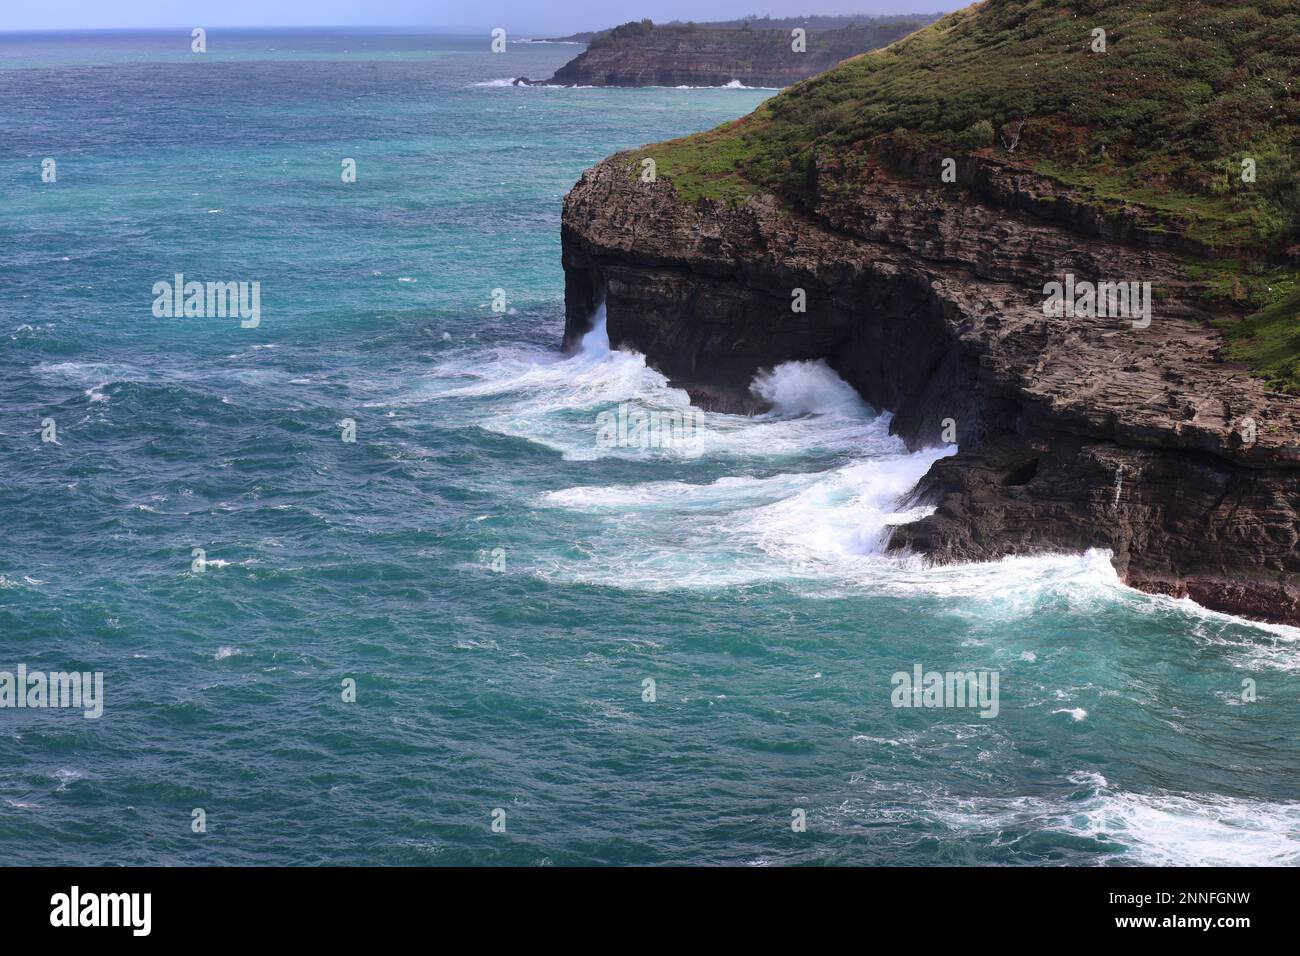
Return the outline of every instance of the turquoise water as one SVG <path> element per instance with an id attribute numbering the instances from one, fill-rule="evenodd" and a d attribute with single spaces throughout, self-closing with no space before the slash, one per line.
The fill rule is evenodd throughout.
<path id="1" fill-rule="evenodd" d="M 549 74 L 575 47 L 516 44 L 494 56 L 483 38 L 277 33 L 209 34 L 209 54 L 193 55 L 185 34 L 0 35 L 0 669 L 102 671 L 105 713 L 0 708 L 0 855 L 7 863 L 316 864 L 955 864 L 1294 863 L 1300 860 L 1300 653 L 1296 631 L 1255 625 L 1121 587 L 1102 554 L 1070 555 L 937 570 L 879 554 L 882 529 L 908 514 L 898 499 L 945 448 L 911 455 L 827 368 L 785 365 L 757 383 L 776 411 L 756 419 L 706 414 L 693 441 L 654 448 L 600 441 L 599 414 L 626 408 L 685 413 L 685 399 L 635 355 L 607 351 L 597 329 L 578 356 L 561 356 L 560 199 L 585 168 L 612 151 L 709 127 L 754 108 L 762 90 L 519 90 L 494 80 Z M 261 282 L 261 321 L 154 318 L 152 285 L 178 272 L 194 280 Z M 999 713 L 891 706 L 892 674 L 923 669 L 997 671 Z M 340 182 L 342 159 L 357 160 L 357 183 Z M 40 182 L 43 158 L 57 160 L 57 183 Z M 40 440 L 45 418 L 54 419 L 58 443 Z M 504 289 L 507 312 L 492 311 L 492 289 Z"/>

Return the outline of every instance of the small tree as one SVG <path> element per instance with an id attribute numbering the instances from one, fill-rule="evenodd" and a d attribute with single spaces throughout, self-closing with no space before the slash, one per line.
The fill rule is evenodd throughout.
<path id="1" fill-rule="evenodd" d="M 1000 136 L 1004 147 L 1009 152 L 1013 152 L 1019 144 L 1023 129 L 1027 121 L 1027 117 L 1020 119 L 1014 126 L 1010 123 L 1003 125 Z"/>

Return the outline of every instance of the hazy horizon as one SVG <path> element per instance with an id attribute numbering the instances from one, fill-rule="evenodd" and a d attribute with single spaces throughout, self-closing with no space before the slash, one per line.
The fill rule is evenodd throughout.
<path id="1" fill-rule="evenodd" d="M 546 12 L 517 0 L 452 0 L 431 5 L 419 0 L 220 0 L 169 2 L 165 0 L 121 0 L 108 9 L 95 0 L 56 0 L 36 7 L 0 10 L 0 32 L 192 28 L 200 25 L 206 29 L 311 28 L 389 28 L 438 32 L 475 32 L 499 26 L 520 35 L 559 35 L 606 28 L 626 21 L 648 17 L 658 22 L 726 20 L 747 16 L 880 15 L 946 12 L 969 4 L 950 0 L 825 0 L 819 3 L 808 0 L 706 0 L 702 3 L 685 0 L 614 0 L 598 4 L 576 0 L 557 0 Z"/>

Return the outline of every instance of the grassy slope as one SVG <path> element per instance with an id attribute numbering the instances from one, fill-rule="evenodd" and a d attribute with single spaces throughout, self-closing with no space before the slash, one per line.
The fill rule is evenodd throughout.
<path id="1" fill-rule="evenodd" d="M 1300 292 L 1293 293 L 1270 305 L 1239 323 L 1221 322 L 1217 324 L 1225 328 L 1229 338 L 1228 357 L 1248 364 L 1275 389 L 1300 395 Z"/>
<path id="2" fill-rule="evenodd" d="M 865 54 L 783 92 L 746 117 L 715 130 L 645 149 L 684 199 L 737 202 L 758 191 L 773 192 L 796 204 L 808 198 L 812 157 L 832 155 L 848 166 L 869 153 L 936 148 L 958 155 L 978 149 L 1020 162 L 1064 184 L 1103 209 L 1120 200 L 1149 210 L 1157 227 L 1186 236 L 1224 255 L 1188 265 L 1211 293 L 1262 312 L 1229 331 L 1233 355 L 1254 365 L 1281 387 L 1300 391 L 1300 342 L 1291 333 L 1296 309 L 1272 309 L 1295 289 L 1294 274 L 1262 263 L 1300 240 L 1300 192 L 1295 171 L 1300 152 L 1300 0 L 1220 0 L 989 0 L 947 16 L 885 49 Z M 1106 29 L 1107 52 L 1092 52 L 1093 28 Z M 1255 159 L 1257 180 L 1242 182 L 1242 159 Z M 1017 126 L 1022 134 L 1014 152 L 1005 147 Z"/>
<path id="3" fill-rule="evenodd" d="M 763 66 L 791 68 L 800 64 L 790 49 L 791 37 L 788 28 L 769 26 L 787 22 L 755 20 L 755 27 L 732 26 L 725 23 L 654 24 L 647 20 L 630 22 L 594 35 L 585 51 L 556 72 L 556 78 L 564 82 L 581 82 L 582 71 L 589 68 L 604 69 L 621 54 L 636 60 L 696 50 L 705 55 L 715 46 L 726 50 L 732 57 L 762 73 Z M 812 60 L 808 69 L 823 69 L 837 61 L 867 50 L 877 49 L 934 21 L 938 14 L 860 18 L 855 24 L 848 18 L 807 18 L 806 23 L 806 53 Z M 846 21 L 833 26 L 817 25 L 819 21 L 829 22 Z"/>
<path id="4" fill-rule="evenodd" d="M 656 24 L 649 20 L 633 21 L 593 34 L 587 46 L 592 49 L 614 46 L 621 42 L 639 45 L 656 39 L 661 41 L 680 39 L 702 42 L 709 40 L 743 40 L 747 37 L 765 43 L 777 35 L 782 44 L 788 44 L 790 31 L 794 26 L 806 29 L 806 42 L 808 51 L 829 48 L 835 34 L 849 33 L 867 37 L 869 42 L 875 37 L 878 43 L 916 30 L 937 19 L 938 14 L 904 14 L 875 17 L 817 17 L 778 19 L 763 18 L 745 21 L 679 22 Z"/>

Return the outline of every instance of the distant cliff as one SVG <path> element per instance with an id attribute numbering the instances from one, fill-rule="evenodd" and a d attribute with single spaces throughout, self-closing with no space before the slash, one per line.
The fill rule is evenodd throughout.
<path id="1" fill-rule="evenodd" d="M 734 82 L 753 87 L 784 87 L 831 68 L 846 58 L 887 45 L 933 21 L 933 16 L 862 18 L 856 23 L 844 23 L 845 18 L 810 18 L 786 21 L 754 20 L 740 24 L 679 24 L 655 25 L 649 20 L 633 22 L 594 35 L 585 51 L 558 70 L 544 85 L 585 86 L 724 86 Z M 803 29 L 803 50 L 797 53 L 794 29 Z M 538 82 L 521 78 L 518 82 L 529 84 Z"/>

